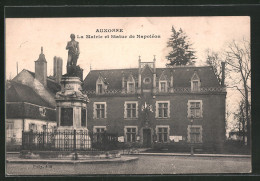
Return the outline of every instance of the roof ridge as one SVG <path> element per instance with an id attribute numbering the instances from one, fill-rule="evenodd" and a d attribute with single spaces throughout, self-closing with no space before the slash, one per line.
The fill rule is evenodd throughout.
<path id="1" fill-rule="evenodd" d="M 169 67 L 159 67 L 155 69 L 173 69 L 178 68 L 176 69 L 183 68 L 208 68 L 213 66 L 210 65 L 207 65 L 203 66 L 183 66 Z M 112 69 L 102 69 L 92 70 L 89 72 L 94 71 L 105 71 L 120 70 L 134 70 L 139 68 L 120 68 L 118 69 L 114 68 Z"/>
<path id="2" fill-rule="evenodd" d="M 92 70 L 89 72 L 96 71 L 105 71 L 118 70 L 128 70 L 139 69 L 137 68 L 122 68 L 118 69 L 114 68 L 115 69 L 102 69 Z"/>

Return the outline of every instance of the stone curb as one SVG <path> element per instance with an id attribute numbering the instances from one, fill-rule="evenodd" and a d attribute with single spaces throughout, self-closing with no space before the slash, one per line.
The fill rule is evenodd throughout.
<path id="1" fill-rule="evenodd" d="M 200 157 L 222 157 L 239 158 L 251 158 L 251 155 L 233 155 L 217 154 L 195 154 L 191 156 L 191 154 L 179 153 L 130 153 L 129 155 L 135 155 L 152 156 L 183 156 Z M 127 155 L 129 154 L 120 154 L 123 155 Z"/>
<path id="2" fill-rule="evenodd" d="M 136 157 L 122 157 L 120 158 L 109 159 L 91 160 L 52 160 L 34 159 L 7 159 L 6 162 L 9 163 L 38 163 L 47 164 L 45 163 L 52 164 L 77 164 L 82 163 L 86 164 L 95 163 L 120 163 L 134 161 L 139 159 Z"/>

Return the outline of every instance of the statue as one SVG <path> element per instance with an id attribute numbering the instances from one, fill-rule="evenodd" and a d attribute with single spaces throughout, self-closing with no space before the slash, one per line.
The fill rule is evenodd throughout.
<path id="1" fill-rule="evenodd" d="M 66 50 L 68 50 L 68 56 L 67 65 L 67 69 L 68 71 L 68 67 L 72 66 L 76 66 L 78 58 L 80 53 L 79 46 L 79 42 L 75 41 L 75 36 L 76 35 L 72 34 L 70 36 L 71 39 L 72 40 L 67 43 Z"/>
<path id="2" fill-rule="evenodd" d="M 73 34 L 70 35 L 71 41 L 70 41 L 67 43 L 66 50 L 68 50 L 67 70 L 67 76 L 76 76 L 80 78 L 82 81 L 83 75 L 83 69 L 76 65 L 79 57 L 80 52 L 79 47 L 79 42 L 75 41 L 75 35 Z"/>

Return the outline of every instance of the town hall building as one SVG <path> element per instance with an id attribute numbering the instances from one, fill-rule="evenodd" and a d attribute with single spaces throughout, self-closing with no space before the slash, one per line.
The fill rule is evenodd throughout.
<path id="1" fill-rule="evenodd" d="M 146 147 L 150 147 L 156 143 L 166 143 L 177 142 L 194 143 L 211 147 L 215 150 L 221 150 L 225 139 L 225 111 L 226 91 L 224 82 L 225 74 L 224 75 L 225 64 L 222 62 L 222 80 L 220 83 L 211 66 L 196 67 L 194 66 L 181 66 L 161 68 L 156 68 L 156 60 L 149 62 L 142 62 L 139 57 L 139 67 L 128 69 L 91 70 L 83 82 L 83 90 L 88 96 L 90 100 L 87 107 L 87 124 L 88 130 L 95 132 L 104 132 L 115 133 L 124 138 L 123 142 L 138 142 Z"/>

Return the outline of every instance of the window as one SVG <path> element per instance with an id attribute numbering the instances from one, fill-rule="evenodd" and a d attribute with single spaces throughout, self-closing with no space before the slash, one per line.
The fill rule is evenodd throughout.
<path id="1" fill-rule="evenodd" d="M 73 108 L 61 108 L 61 120 L 60 125 L 63 126 L 73 126 Z"/>
<path id="2" fill-rule="evenodd" d="M 42 129 L 45 133 L 47 130 L 47 126 L 46 125 L 42 125 Z"/>
<path id="3" fill-rule="evenodd" d="M 201 143 L 202 141 L 202 128 L 201 126 L 193 125 L 194 126 L 189 125 L 188 130 L 188 141 L 191 143 Z"/>
<path id="4" fill-rule="evenodd" d="M 188 105 L 189 113 L 188 117 L 191 117 L 198 118 L 202 117 L 202 101 L 200 100 L 190 100 L 192 101 L 188 101 Z"/>
<path id="5" fill-rule="evenodd" d="M 136 141 L 137 127 L 127 127 L 125 128 L 126 142 L 135 142 Z"/>
<path id="6" fill-rule="evenodd" d="M 167 82 L 166 81 L 164 82 L 160 82 L 160 92 L 167 92 Z"/>
<path id="7" fill-rule="evenodd" d="M 128 93 L 134 93 L 135 92 L 135 88 L 134 83 L 128 83 Z"/>
<path id="8" fill-rule="evenodd" d="M 96 133 L 104 133 L 105 132 L 105 128 L 94 128 L 96 129 Z"/>
<path id="9" fill-rule="evenodd" d="M 14 123 L 9 123 L 11 122 L 7 123 L 6 124 L 6 137 L 8 141 L 12 141 L 11 140 L 14 136 Z"/>
<path id="10" fill-rule="evenodd" d="M 101 94 L 103 93 L 102 84 L 98 84 L 98 92 L 96 93 Z"/>
<path id="11" fill-rule="evenodd" d="M 96 82 L 96 94 L 103 94 L 107 87 L 106 86 L 105 77 L 104 79 L 100 73 L 99 72 L 99 76 Z"/>
<path id="12" fill-rule="evenodd" d="M 32 124 L 29 124 L 29 130 L 32 131 L 37 131 L 37 125 L 34 124 L 34 123 L 30 123 Z"/>
<path id="13" fill-rule="evenodd" d="M 127 79 L 127 93 L 135 93 L 135 80 L 131 72 Z"/>
<path id="14" fill-rule="evenodd" d="M 81 126 L 86 127 L 86 109 L 82 108 L 81 111 Z"/>
<path id="15" fill-rule="evenodd" d="M 147 77 L 146 78 L 145 77 L 143 81 L 144 83 L 145 84 L 150 84 L 151 82 L 151 78 Z"/>
<path id="16" fill-rule="evenodd" d="M 94 126 L 93 131 L 95 134 L 97 143 L 98 142 L 102 142 L 103 135 L 106 130 L 106 127 L 104 126 Z"/>
<path id="17" fill-rule="evenodd" d="M 168 101 L 156 101 L 156 117 L 159 118 L 167 118 L 171 117 L 169 116 L 170 114 L 170 109 L 169 111 L 170 104 L 169 106 L 170 102 Z"/>
<path id="18" fill-rule="evenodd" d="M 193 87 L 193 89 L 191 90 L 195 91 L 199 91 L 199 82 L 197 81 L 192 81 Z"/>
<path id="19" fill-rule="evenodd" d="M 53 132 L 57 131 L 57 127 L 56 126 L 52 126 L 54 127 L 51 127 L 52 131 Z"/>
<path id="20" fill-rule="evenodd" d="M 191 79 L 191 91 L 196 92 L 200 91 L 200 79 L 197 73 L 197 71 L 195 71 Z"/>
<path id="21" fill-rule="evenodd" d="M 157 129 L 157 141 L 162 143 L 167 142 L 168 142 L 169 132 L 169 126 L 158 126 Z"/>
<path id="22" fill-rule="evenodd" d="M 105 116 L 104 117 L 105 112 L 104 114 L 105 110 L 105 105 L 103 104 L 96 104 L 96 108 L 97 118 L 104 118 Z"/>
<path id="23" fill-rule="evenodd" d="M 94 118 L 99 119 L 107 118 L 106 117 L 106 103 L 104 102 L 95 102 L 94 105 Z"/>
<path id="24" fill-rule="evenodd" d="M 139 104 L 135 101 L 128 101 L 130 102 L 125 102 L 125 114 L 124 118 L 136 118 L 138 117 L 137 112 L 137 104 Z"/>

